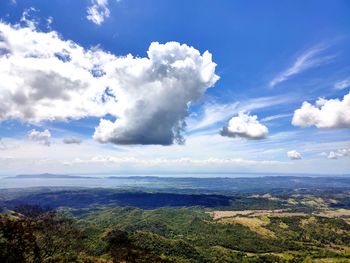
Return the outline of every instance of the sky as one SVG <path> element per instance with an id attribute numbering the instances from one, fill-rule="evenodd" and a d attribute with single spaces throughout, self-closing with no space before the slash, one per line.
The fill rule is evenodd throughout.
<path id="1" fill-rule="evenodd" d="M 27 173 L 104 174 L 250 173 L 306 174 L 350 174 L 350 2 L 345 0 L 319 1 L 248 1 L 118 0 L 0 0 L 0 175 L 11 175 Z"/>

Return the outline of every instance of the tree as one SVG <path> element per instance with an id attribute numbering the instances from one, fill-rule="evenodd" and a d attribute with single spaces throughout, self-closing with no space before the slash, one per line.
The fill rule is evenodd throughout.
<path id="1" fill-rule="evenodd" d="M 8 263 L 29 262 L 40 262 L 40 249 L 36 242 L 36 238 L 34 234 L 33 226 L 30 221 L 20 218 L 9 218 L 11 217 L 0 215 L 0 262 Z"/>

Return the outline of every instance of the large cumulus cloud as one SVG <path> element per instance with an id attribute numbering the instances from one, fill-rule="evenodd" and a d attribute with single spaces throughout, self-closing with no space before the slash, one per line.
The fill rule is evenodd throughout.
<path id="1" fill-rule="evenodd" d="M 129 55 L 122 57 L 94 48 L 86 49 L 71 41 L 62 40 L 56 32 L 40 32 L 32 27 L 13 26 L 0 22 L 0 100 L 4 103 L 0 104 L 0 120 L 11 119 L 18 119 L 29 122 L 39 122 L 45 120 L 60 120 L 79 119 L 92 116 L 96 117 L 113 116 L 113 121 L 102 118 L 94 134 L 96 140 L 103 143 L 130 144 L 156 144 L 169 145 L 175 141 L 182 142 L 181 132 L 185 126 L 184 120 L 188 113 L 188 107 L 190 103 L 200 98 L 208 88 L 213 86 L 218 79 L 215 70 L 216 64 L 212 62 L 211 54 L 207 51 L 202 54 L 195 48 L 175 42 L 160 44 L 155 42 L 150 45 L 147 56 L 142 58 Z"/>
<path id="2" fill-rule="evenodd" d="M 190 102 L 199 99 L 209 87 L 213 85 L 218 78 L 214 73 L 215 67 L 210 54 L 206 52 L 201 56 L 199 52 L 193 48 L 173 42 L 163 45 L 156 43 L 152 43 L 148 51 L 148 58 L 138 58 L 128 57 L 124 63 L 115 63 L 113 67 L 116 85 L 115 94 L 120 101 L 119 105 L 119 118 L 114 122 L 107 120 L 102 120 L 93 137 L 101 142 L 111 142 L 121 144 L 171 144 L 175 140 L 181 141 L 181 130 L 184 126 L 184 119 L 188 114 L 187 109 Z"/>
<path id="3" fill-rule="evenodd" d="M 305 127 L 315 126 L 318 128 L 350 128 L 350 93 L 349 93 L 343 97 L 343 100 L 335 99 L 329 99 L 329 100 L 321 98 L 316 101 L 316 105 L 313 105 L 308 102 L 303 102 L 303 103 L 300 109 L 295 110 L 294 115 L 292 120 L 292 124 L 296 126 Z"/>
<path id="4" fill-rule="evenodd" d="M 90 50 L 85 50 L 73 42 L 61 40 L 56 32 L 38 32 L 32 27 L 11 26 L 0 22 L 0 101 L 0 120 L 11 119 L 18 119 L 29 122 L 38 122 L 44 120 L 77 119 L 89 116 L 104 116 L 108 111 L 108 105 L 112 106 L 109 100 L 102 104 L 102 98 L 106 84 L 104 80 L 96 78 L 91 73 L 95 66 L 101 65 L 101 58 L 109 55 L 100 51 Z"/>

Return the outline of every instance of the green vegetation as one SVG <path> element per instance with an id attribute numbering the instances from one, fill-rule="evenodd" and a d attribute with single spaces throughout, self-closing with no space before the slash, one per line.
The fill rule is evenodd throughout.
<path id="1" fill-rule="evenodd" d="M 204 208 L 197 207 L 187 208 L 163 208 L 152 210 L 143 210 L 138 208 L 126 207 L 106 208 L 92 211 L 86 210 L 82 213 L 76 209 L 68 209 L 48 212 L 35 208 L 17 208 L 17 212 L 8 212 L 0 216 L 0 262 L 310 262 L 350 262 L 350 226 L 343 218 L 333 218 L 314 216 L 264 216 L 256 217 L 242 216 L 213 220 Z M 265 233 L 258 229 L 263 228 Z"/>
<path id="2" fill-rule="evenodd" d="M 124 262 L 288 262 L 350 262 L 350 212 L 348 208 L 349 190 L 333 192 L 317 192 L 313 195 L 309 192 L 285 190 L 278 192 L 261 194 L 255 193 L 229 195 L 211 194 L 177 194 L 133 192 L 120 192 L 112 190 L 93 189 L 89 190 L 63 191 L 31 193 L 23 198 L 6 199 L 0 211 L 0 261 L 5 263 L 38 262 L 99 262 L 103 263 Z M 25 200 L 31 201 L 31 205 L 17 205 Z M 42 209 L 51 204 L 53 208 Z M 33 205 L 34 201 L 38 202 L 39 206 Z M 164 206 L 165 202 L 171 205 Z M 135 206 L 126 205 L 131 203 Z"/>

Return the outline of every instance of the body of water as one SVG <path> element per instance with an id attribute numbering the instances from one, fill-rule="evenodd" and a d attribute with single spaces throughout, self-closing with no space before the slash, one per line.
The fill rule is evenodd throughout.
<path id="1" fill-rule="evenodd" d="M 128 175 L 111 178 L 109 177 L 85 177 L 79 178 L 75 177 L 59 178 L 46 178 L 42 176 L 32 178 L 0 177 L 0 189 L 11 188 L 46 187 L 77 187 L 100 188 L 114 188 L 129 189 L 127 188 L 158 189 L 174 188 L 181 189 L 215 189 L 226 190 L 269 188 L 307 187 L 311 186 L 318 187 L 350 187 L 350 176 L 333 176 L 299 175 L 292 176 L 288 175 L 283 176 L 260 174 L 262 175 L 252 174 L 242 174 L 238 175 L 230 174 L 198 174 L 168 175 L 170 174 L 161 177 L 155 176 L 132 176 Z"/>

